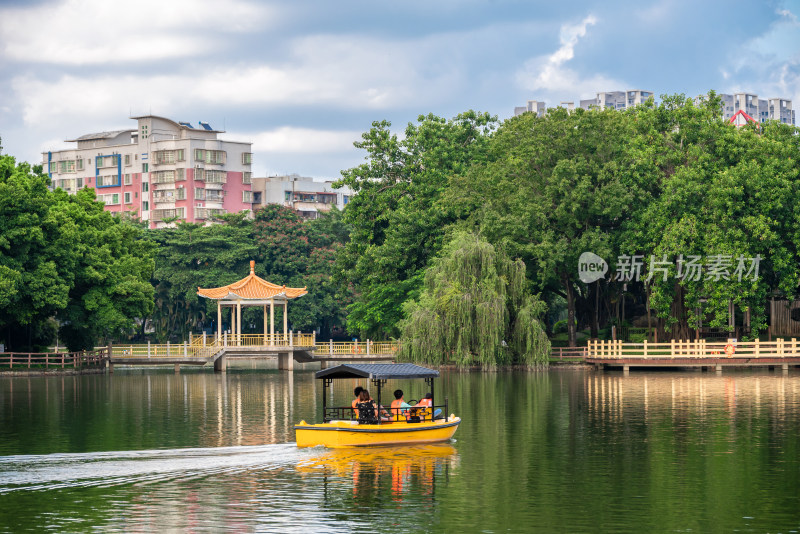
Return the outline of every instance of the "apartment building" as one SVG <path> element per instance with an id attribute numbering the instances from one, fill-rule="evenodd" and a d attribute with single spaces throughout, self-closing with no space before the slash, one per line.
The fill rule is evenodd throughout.
<path id="1" fill-rule="evenodd" d="M 594 107 L 601 109 L 612 108 L 610 109 L 621 110 L 641 104 L 645 102 L 655 94 L 651 91 L 639 90 L 628 90 L 626 91 L 620 91 L 598 92 L 594 99 L 579 100 L 577 107 L 587 109 Z M 545 102 L 532 100 L 522 107 L 515 107 L 514 116 L 527 112 L 533 112 L 542 117 L 546 112 L 546 107 Z M 576 106 L 574 101 L 561 101 L 558 107 L 563 107 L 569 110 L 574 110 Z"/>
<path id="2" fill-rule="evenodd" d="M 199 223 L 210 223 L 216 214 L 252 210 L 252 156 L 251 143 L 219 140 L 218 135 L 223 131 L 213 129 L 208 123 L 200 122 L 195 126 L 188 122 L 176 122 L 163 117 L 147 115 L 131 118 L 137 121 L 137 128 L 83 135 L 67 142 L 76 143 L 75 149 L 43 152 L 43 161 L 51 180 L 51 186 L 73 193 L 84 187 L 93 187 L 99 200 L 104 202 L 108 211 L 126 213 L 149 222 L 151 228 L 163 228 L 178 220 Z"/>
<path id="3" fill-rule="evenodd" d="M 729 121 L 740 111 L 746 114 L 756 122 L 762 123 L 768 120 L 772 120 L 791 125 L 795 125 L 795 113 L 793 109 L 791 100 L 779 98 L 760 99 L 757 94 L 745 93 L 723 94 L 718 95 L 722 101 L 722 109 L 724 120 Z"/>
<path id="4" fill-rule="evenodd" d="M 266 177 L 258 177 L 253 179 L 253 210 L 268 204 L 279 204 L 293 209 L 302 217 L 306 219 L 316 219 L 321 212 L 329 212 L 333 205 L 342 211 L 354 194 L 347 186 L 334 190 L 333 181 L 318 181 L 308 177 L 302 177 L 296 174 L 282 176 Z"/>
<path id="5" fill-rule="evenodd" d="M 519 107 L 515 107 L 515 116 L 519 115 L 526 112 L 530 112 L 534 113 L 539 117 L 543 116 L 546 112 L 546 106 L 544 101 L 529 100 L 526 106 Z"/>

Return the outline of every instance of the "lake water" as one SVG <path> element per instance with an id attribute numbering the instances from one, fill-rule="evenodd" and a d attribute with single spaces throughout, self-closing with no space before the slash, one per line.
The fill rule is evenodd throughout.
<path id="1" fill-rule="evenodd" d="M 435 385 L 439 403 L 446 394 L 453 412 L 464 419 L 453 442 L 430 446 L 357 450 L 296 449 L 292 424 L 319 419 L 322 390 L 311 372 L 249 371 L 215 375 L 207 372 L 118 371 L 112 375 L 0 378 L 0 531 L 87 531 L 388 532 L 800 532 L 800 374 L 762 371 L 711 373 L 688 372 L 622 373 L 569 370 L 538 372 L 445 372 Z M 328 403 L 348 404 L 355 381 L 337 381 Z M 403 386 L 408 397 L 419 398 L 423 383 L 391 381 L 384 392 Z"/>

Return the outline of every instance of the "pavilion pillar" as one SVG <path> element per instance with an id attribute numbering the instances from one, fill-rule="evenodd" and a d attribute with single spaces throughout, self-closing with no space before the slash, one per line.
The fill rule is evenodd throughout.
<path id="1" fill-rule="evenodd" d="M 241 346 L 241 331 L 242 333 L 241 324 L 241 301 L 237 300 L 236 306 L 237 320 L 237 346 Z"/>
<path id="2" fill-rule="evenodd" d="M 222 336 L 222 319 L 221 306 L 221 302 L 222 301 L 218 300 L 218 306 L 217 321 L 218 325 L 217 334 L 218 339 L 221 340 Z"/>
<path id="3" fill-rule="evenodd" d="M 274 339 L 274 297 L 270 299 L 270 333 L 271 339 Z"/>
<path id="4" fill-rule="evenodd" d="M 268 343 L 267 341 L 267 329 L 267 306 L 268 305 L 264 304 L 264 345 L 268 345 L 274 342 L 271 339 Z"/>
<path id="5" fill-rule="evenodd" d="M 230 308 L 231 312 L 230 311 L 231 321 L 231 346 L 236 346 L 236 319 L 235 306 L 231 304 Z"/>
<path id="6" fill-rule="evenodd" d="M 288 323 L 288 299 L 284 301 L 283 324 L 283 332 L 284 342 L 288 341 L 288 331 L 287 327 Z"/>

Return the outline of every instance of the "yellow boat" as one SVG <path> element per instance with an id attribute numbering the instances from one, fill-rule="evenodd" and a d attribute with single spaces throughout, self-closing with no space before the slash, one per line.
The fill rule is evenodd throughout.
<path id="1" fill-rule="evenodd" d="M 318 424 L 308 424 L 304 420 L 295 426 L 297 447 L 323 446 L 334 448 L 433 443 L 452 439 L 461 419 L 449 413 L 447 398 L 442 405 L 435 405 L 434 388 L 434 379 L 440 375 L 438 371 L 411 364 L 345 364 L 316 372 L 316 378 L 322 380 L 323 388 L 322 400 L 323 422 Z M 378 420 L 376 424 L 358 424 L 353 407 L 326 407 L 327 389 L 334 379 L 360 379 L 371 379 L 377 390 L 377 405 L 381 407 L 381 390 L 386 381 L 392 379 L 424 379 L 431 389 L 432 404 L 429 408 L 417 409 L 414 417 L 396 417 L 390 421 Z"/>

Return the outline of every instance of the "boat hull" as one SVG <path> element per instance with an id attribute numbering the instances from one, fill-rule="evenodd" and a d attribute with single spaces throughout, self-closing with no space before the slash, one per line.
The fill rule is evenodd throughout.
<path id="1" fill-rule="evenodd" d="M 441 420 L 417 423 L 396 422 L 373 425 L 358 424 L 351 421 L 339 421 L 321 424 L 310 425 L 303 422 L 295 426 L 297 447 L 306 447 L 323 446 L 331 448 L 360 447 L 441 442 L 452 438 L 460 422 L 460 417 L 450 417 L 447 421 Z"/>

